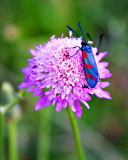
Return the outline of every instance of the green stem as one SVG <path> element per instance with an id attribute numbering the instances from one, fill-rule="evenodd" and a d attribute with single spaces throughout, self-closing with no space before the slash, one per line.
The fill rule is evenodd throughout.
<path id="1" fill-rule="evenodd" d="M 43 108 L 43 109 L 39 111 L 39 120 L 38 124 L 39 126 L 38 135 L 38 139 L 37 160 L 48 160 L 49 158 L 50 145 L 51 131 L 51 122 L 49 122 L 50 117 L 52 116 L 52 111 L 50 106 L 47 108 Z"/>
<path id="2" fill-rule="evenodd" d="M 19 103 L 20 99 L 24 96 L 25 92 L 26 91 L 20 90 L 16 97 L 14 97 L 14 90 L 13 86 L 9 83 L 8 82 L 4 82 L 3 84 L 2 82 L 2 89 L 1 87 L 2 93 L 2 94 L 7 105 L 6 104 L 3 108 L 1 105 L 0 110 L 0 160 L 4 160 L 5 159 L 4 146 L 4 115 L 8 112 L 6 111 L 10 110 L 10 115 L 8 123 L 8 128 L 9 150 L 9 160 L 16 160 L 18 159 L 17 142 L 16 121 L 13 110 L 13 108 L 15 104 Z"/>
<path id="3" fill-rule="evenodd" d="M 8 122 L 8 128 L 9 142 L 9 160 L 17 160 L 18 158 L 17 142 L 17 128 L 15 120 L 11 119 L 13 120 L 10 120 L 9 124 Z"/>
<path id="4" fill-rule="evenodd" d="M 78 127 L 76 123 L 75 118 L 73 112 L 72 112 L 70 107 L 68 105 L 67 109 L 69 117 L 72 127 L 73 132 L 76 145 L 77 152 L 79 160 L 85 160 L 85 159 L 82 147 L 81 143 L 80 138 Z"/>
<path id="5" fill-rule="evenodd" d="M 5 159 L 4 154 L 4 115 L 2 111 L 2 105 L 0 108 L 0 160 L 4 160 Z"/>
<path id="6" fill-rule="evenodd" d="M 25 95 L 26 94 L 25 91 L 20 91 L 22 92 L 19 92 L 17 96 L 12 100 L 12 102 L 5 106 L 4 113 L 4 114 L 9 110 L 12 108 L 13 108 L 14 105 L 20 102 L 20 101 Z"/>

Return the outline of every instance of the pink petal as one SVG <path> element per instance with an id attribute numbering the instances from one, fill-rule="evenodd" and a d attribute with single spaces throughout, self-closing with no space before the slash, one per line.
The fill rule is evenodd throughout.
<path id="1" fill-rule="evenodd" d="M 32 95 L 36 97 L 37 96 L 44 95 L 45 92 L 44 91 L 40 91 L 38 92 L 34 92 L 36 93 Z"/>
<path id="2" fill-rule="evenodd" d="M 43 97 L 42 95 L 36 103 L 35 106 L 35 110 L 39 110 L 43 107 L 48 107 L 51 103 L 51 101 L 47 99 L 49 98 L 45 95 L 43 95 Z"/>
<path id="3" fill-rule="evenodd" d="M 86 43 L 90 44 L 93 44 L 93 41 L 89 41 Z"/>
<path id="4" fill-rule="evenodd" d="M 72 31 L 69 31 L 69 36 L 71 39 L 72 35 Z"/>
<path id="5" fill-rule="evenodd" d="M 103 90 L 99 88 L 98 89 L 94 89 L 95 95 L 99 97 L 100 98 L 112 99 L 109 92 Z"/>
<path id="6" fill-rule="evenodd" d="M 26 67 L 21 70 L 25 75 L 30 74 L 31 70 L 31 68 L 32 67 L 28 66 Z"/>
<path id="7" fill-rule="evenodd" d="M 92 48 L 93 55 L 95 55 L 97 53 L 98 49 L 95 47 Z"/>
<path id="8" fill-rule="evenodd" d="M 82 98 L 87 101 L 90 101 L 91 100 L 91 96 L 89 94 L 85 93 Z"/>
<path id="9" fill-rule="evenodd" d="M 46 96 L 44 95 L 42 96 L 38 99 L 38 100 L 35 105 L 35 110 L 39 110 L 43 107 L 43 103 L 44 104 L 46 100 Z"/>
<path id="10" fill-rule="evenodd" d="M 47 98 L 46 102 L 43 104 L 43 107 L 48 107 L 51 103 L 51 101 Z"/>
<path id="11" fill-rule="evenodd" d="M 110 99 L 112 99 L 109 92 L 105 91 L 104 92 L 103 90 L 104 94 L 103 98 Z"/>
<path id="12" fill-rule="evenodd" d="M 65 99 L 63 99 L 63 104 L 62 102 L 63 108 L 65 108 L 67 107 L 67 100 Z"/>
<path id="13" fill-rule="evenodd" d="M 98 64 L 98 68 L 104 67 L 103 68 L 108 66 L 110 64 L 107 62 L 99 62 Z"/>
<path id="14" fill-rule="evenodd" d="M 36 86 L 34 87 L 32 87 L 26 90 L 26 91 L 31 92 L 35 92 L 40 90 L 40 87 Z"/>
<path id="15" fill-rule="evenodd" d="M 62 108 L 62 101 L 61 100 L 57 102 L 56 109 L 57 113 L 58 111 L 59 113 Z"/>
<path id="16" fill-rule="evenodd" d="M 109 86 L 110 84 L 110 83 L 106 81 L 107 82 L 100 82 L 100 86 L 101 88 L 105 88 Z"/>
<path id="17" fill-rule="evenodd" d="M 112 76 L 112 73 L 108 72 L 110 71 L 106 69 L 105 70 L 103 73 L 99 73 L 100 75 L 100 79 L 109 78 Z"/>
<path id="18" fill-rule="evenodd" d="M 87 102 L 81 98 L 78 99 L 88 108 L 86 109 L 90 109 L 90 108 Z"/>
<path id="19" fill-rule="evenodd" d="M 21 82 L 18 88 L 28 88 L 32 86 L 34 84 L 30 82 Z"/>
<path id="20" fill-rule="evenodd" d="M 70 106 L 72 111 L 75 112 L 76 112 L 76 109 L 74 105 L 74 101 L 73 103 L 70 103 L 69 106 Z"/>
<path id="21" fill-rule="evenodd" d="M 50 36 L 50 40 L 54 39 L 55 37 L 55 36 L 54 34 L 51 38 Z"/>
<path id="22" fill-rule="evenodd" d="M 58 97 L 55 97 L 53 100 L 52 105 L 53 103 L 53 107 L 58 100 Z"/>
<path id="23" fill-rule="evenodd" d="M 69 96 L 67 101 L 68 101 L 69 106 L 70 106 L 72 111 L 75 112 L 76 112 L 76 109 L 74 105 L 74 99 L 73 98 Z"/>
<path id="24" fill-rule="evenodd" d="M 76 105 L 76 116 L 80 118 L 81 118 L 82 112 L 82 106 L 81 108 L 80 104 L 78 100 L 75 101 Z"/>
<path id="25" fill-rule="evenodd" d="M 26 74 L 25 78 L 23 79 L 28 82 L 30 81 L 29 77 L 31 76 Z"/>
<path id="26" fill-rule="evenodd" d="M 102 52 L 98 54 L 96 58 L 97 61 L 99 61 L 108 53 L 106 52 Z"/>
<path id="27" fill-rule="evenodd" d="M 32 56 L 36 56 L 36 51 L 33 49 L 29 49 L 29 53 L 30 52 Z"/>

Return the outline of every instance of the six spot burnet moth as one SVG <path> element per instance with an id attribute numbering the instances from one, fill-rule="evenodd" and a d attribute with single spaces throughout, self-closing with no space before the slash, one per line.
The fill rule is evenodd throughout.
<path id="1" fill-rule="evenodd" d="M 98 70 L 94 56 L 90 45 L 88 44 L 87 43 L 85 40 L 84 34 L 79 21 L 79 24 L 78 25 L 82 33 L 83 37 L 82 41 L 81 43 L 82 47 L 77 46 L 75 47 L 71 47 L 74 48 L 79 47 L 79 49 L 73 56 L 77 54 L 80 49 L 82 52 L 83 61 L 85 74 L 88 86 L 91 88 L 94 88 L 96 85 L 98 81 L 99 76 L 98 71 Z M 67 26 L 70 30 L 74 32 L 76 35 L 80 37 L 73 29 L 68 26 Z M 87 86 L 83 87 L 86 88 L 86 87 Z"/>

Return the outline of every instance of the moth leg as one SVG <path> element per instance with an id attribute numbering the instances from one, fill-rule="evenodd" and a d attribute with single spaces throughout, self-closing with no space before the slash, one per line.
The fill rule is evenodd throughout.
<path id="1" fill-rule="evenodd" d="M 81 49 L 80 47 L 79 50 L 73 55 L 68 57 L 72 57 L 78 53 Z"/>
<path id="2" fill-rule="evenodd" d="M 80 48 L 82 47 L 76 46 L 74 47 L 66 47 L 63 49 L 71 49 L 72 48 L 73 49 L 79 47 Z"/>
<path id="3" fill-rule="evenodd" d="M 82 88 L 88 88 L 89 90 L 89 87 L 88 86 L 84 84 L 83 86 L 82 84 Z"/>
<path id="4" fill-rule="evenodd" d="M 99 50 L 101 46 L 102 41 L 104 34 L 102 34 L 104 33 L 100 34 L 99 41 L 98 50 L 96 54 L 96 56 L 99 52 Z"/>
<path id="5" fill-rule="evenodd" d="M 84 70 L 84 69 L 81 71 L 81 74 Z"/>

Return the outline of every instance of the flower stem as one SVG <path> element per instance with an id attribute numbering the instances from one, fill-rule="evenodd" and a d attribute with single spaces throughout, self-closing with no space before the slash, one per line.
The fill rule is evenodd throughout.
<path id="1" fill-rule="evenodd" d="M 13 87 L 10 83 L 6 82 L 3 82 L 2 85 L 2 94 L 4 98 L 4 103 L 6 103 L 6 105 L 0 107 L 0 160 L 4 160 L 5 159 L 4 146 L 4 116 L 8 111 L 8 117 L 9 117 L 7 122 L 8 128 L 8 142 L 9 140 L 8 146 L 9 150 L 8 148 L 9 153 L 8 158 L 10 160 L 17 160 L 18 158 L 17 140 L 17 128 L 16 121 L 18 120 L 18 116 L 17 115 L 14 111 L 15 110 L 14 107 L 21 99 L 24 96 L 25 92 L 21 90 L 17 95 L 15 98 L 14 94 L 15 92 Z"/>
<path id="2" fill-rule="evenodd" d="M 0 160 L 4 160 L 5 159 L 4 154 L 4 115 L 2 111 L 2 105 L 0 108 Z"/>
<path id="3" fill-rule="evenodd" d="M 38 128 L 39 126 L 38 133 L 38 143 L 37 156 L 37 160 L 43 160 L 41 159 L 48 160 L 49 158 L 50 145 L 51 135 L 51 122 L 49 120 L 52 115 L 52 111 L 49 105 L 49 108 L 43 108 L 43 109 L 39 111 L 39 117 Z"/>
<path id="4" fill-rule="evenodd" d="M 75 120 L 75 118 L 72 112 L 70 107 L 68 105 L 67 109 L 69 117 L 72 127 L 73 132 L 76 145 L 77 152 L 79 160 L 85 160 L 85 159 L 82 147 L 81 143 L 80 138 L 79 132 L 77 124 Z"/>
<path id="5" fill-rule="evenodd" d="M 17 125 L 15 120 L 10 120 L 10 122 L 8 124 L 8 128 L 9 142 L 9 159 L 12 160 L 17 160 L 18 158 L 17 142 Z"/>
<path id="6" fill-rule="evenodd" d="M 4 113 L 4 114 L 9 110 L 14 107 L 15 104 L 19 103 L 22 98 L 26 95 L 26 92 L 22 90 L 18 93 L 18 94 L 11 102 L 10 104 L 9 102 L 9 104 L 5 106 Z"/>

